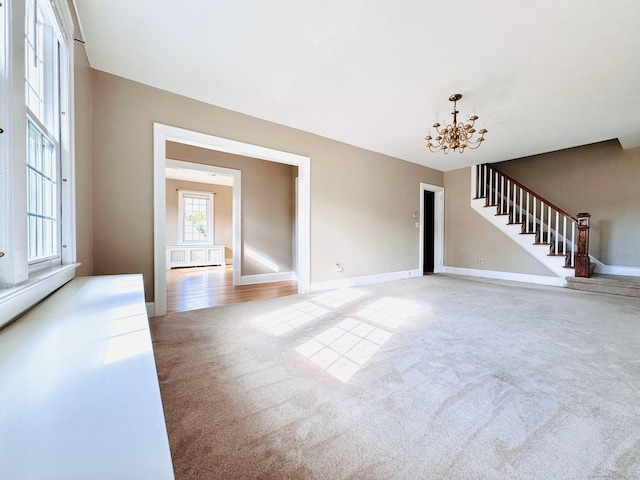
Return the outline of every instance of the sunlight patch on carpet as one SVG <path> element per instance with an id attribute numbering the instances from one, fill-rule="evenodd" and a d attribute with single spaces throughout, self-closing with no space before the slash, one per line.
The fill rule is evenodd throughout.
<path id="1" fill-rule="evenodd" d="M 388 297 L 384 297 L 356 313 L 356 316 L 360 317 L 378 324 L 395 330 L 402 322 L 408 318 L 418 309 L 418 305 L 414 303 L 402 300 L 395 299 Z"/>
<path id="2" fill-rule="evenodd" d="M 307 301 L 303 301 L 290 306 L 261 316 L 256 319 L 256 323 L 262 328 L 266 330 L 274 336 L 279 336 L 303 325 L 329 312 L 327 308 L 317 305 Z"/>
<path id="3" fill-rule="evenodd" d="M 314 301 L 331 308 L 337 308 L 365 295 L 365 292 L 352 289 L 342 289 L 328 292 L 313 298 Z"/>
<path id="4" fill-rule="evenodd" d="M 393 334 L 379 328 L 352 318 L 348 318 L 337 324 L 296 348 L 297 351 L 345 384 L 379 349 Z"/>

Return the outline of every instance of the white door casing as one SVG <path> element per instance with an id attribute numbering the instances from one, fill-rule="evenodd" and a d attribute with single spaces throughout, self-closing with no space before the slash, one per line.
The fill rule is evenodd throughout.
<path id="1" fill-rule="evenodd" d="M 310 283 L 310 158 L 304 156 L 281 151 L 158 123 L 154 123 L 154 145 L 153 149 L 154 163 L 154 304 L 151 310 L 153 316 L 161 316 L 166 314 L 166 243 L 165 234 L 166 212 L 166 142 L 171 141 L 208 149 L 279 163 L 298 166 L 297 212 L 297 232 L 296 245 L 297 257 L 296 261 L 298 285 L 298 293 L 302 294 L 309 293 Z M 235 268 L 235 265 L 240 265 L 240 244 L 235 245 L 236 234 L 240 240 L 240 210 L 235 211 L 236 206 L 240 209 L 240 201 L 235 199 L 236 191 L 240 194 L 241 185 L 239 180 L 237 187 L 234 182 L 234 218 L 238 218 L 233 227 L 234 243 L 234 285 L 236 281 L 236 270 L 240 275 L 240 268 Z M 194 165 L 189 162 L 190 168 Z"/>
<path id="2" fill-rule="evenodd" d="M 419 247 L 419 268 L 421 272 L 424 264 L 424 208 L 424 192 L 429 191 L 434 193 L 434 273 L 439 273 L 443 271 L 444 255 L 444 187 L 436 186 L 424 183 L 420 183 L 420 224 Z"/>

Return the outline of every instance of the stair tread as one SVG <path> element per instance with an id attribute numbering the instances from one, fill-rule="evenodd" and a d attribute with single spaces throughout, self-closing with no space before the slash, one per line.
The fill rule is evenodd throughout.
<path id="1" fill-rule="evenodd" d="M 577 290 L 634 297 L 640 297 L 640 277 L 634 277 L 599 274 L 593 274 L 590 278 L 584 277 L 567 277 L 567 287 L 572 289 Z"/>

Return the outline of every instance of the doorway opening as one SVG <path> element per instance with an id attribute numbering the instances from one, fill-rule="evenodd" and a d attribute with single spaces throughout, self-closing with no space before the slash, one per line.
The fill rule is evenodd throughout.
<path id="1" fill-rule="evenodd" d="M 296 195 L 295 230 L 295 276 L 297 280 L 297 293 L 308 293 L 310 280 L 310 220 L 310 158 L 254 145 L 156 123 L 154 127 L 154 303 L 151 310 L 154 316 L 165 315 L 167 311 L 166 246 L 166 171 L 167 161 L 166 154 L 167 142 L 173 142 L 261 160 L 295 166 L 298 172 Z M 237 266 L 233 271 L 233 285 L 241 285 L 244 279 L 239 274 L 242 260 L 241 252 L 246 248 L 242 243 L 241 192 L 240 177 L 233 191 L 233 210 L 234 214 L 233 231 L 233 265 Z M 189 164 L 204 167 L 201 164 Z"/>
<path id="2" fill-rule="evenodd" d="M 434 248 L 435 244 L 434 239 L 434 192 L 425 190 L 423 193 L 424 208 L 423 217 L 424 228 L 423 243 L 423 275 L 434 273 Z"/>
<path id="3" fill-rule="evenodd" d="M 442 187 L 421 183 L 420 186 L 420 220 L 419 267 L 424 274 L 440 273 L 443 269 L 444 257 L 444 188 Z"/>
<path id="4" fill-rule="evenodd" d="M 239 194 L 242 178 L 242 170 L 184 160 L 166 159 L 166 247 L 167 251 L 166 294 L 167 313 L 180 312 L 288 295 L 297 293 L 297 282 L 290 271 L 279 275 L 271 274 L 265 281 L 264 274 L 259 277 L 257 283 L 255 276 L 241 274 L 240 266 L 233 262 L 233 253 L 241 248 L 243 232 L 233 236 L 233 225 L 240 222 L 239 213 L 233 209 L 234 201 L 237 206 L 241 200 Z M 285 204 L 282 211 L 270 209 L 285 219 L 293 209 L 293 204 Z M 175 151 L 175 143 L 172 148 L 168 145 L 169 156 L 182 158 L 185 154 Z M 296 167 L 280 165 L 279 170 L 283 167 L 292 169 L 289 176 L 297 175 Z M 274 224 L 274 228 L 287 228 L 282 222 L 278 225 Z M 290 228 L 294 232 L 295 216 L 291 221 Z M 294 248 L 288 251 L 293 261 Z M 287 182 L 287 178 L 280 178 L 280 182 Z M 237 167 L 247 166 L 245 161 Z M 293 237 L 291 244 L 296 243 Z M 250 178 L 250 170 L 246 172 Z M 200 154 L 207 155 L 203 150 Z M 291 188 L 293 193 L 293 178 Z"/>

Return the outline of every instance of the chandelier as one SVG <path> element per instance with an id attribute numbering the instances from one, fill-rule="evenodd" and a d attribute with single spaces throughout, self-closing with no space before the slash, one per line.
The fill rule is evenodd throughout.
<path id="1" fill-rule="evenodd" d="M 442 128 L 438 120 L 433 126 L 437 133 L 435 139 L 431 136 L 431 132 L 425 137 L 429 150 L 433 152 L 443 151 L 446 155 L 451 151 L 459 151 L 461 154 L 466 148 L 477 149 L 484 140 L 484 136 L 488 131 L 483 128 L 478 133 L 474 128 L 475 121 L 480 117 L 474 115 L 469 118 L 469 123 L 465 124 L 462 122 L 458 123 L 457 116 L 459 112 L 456 108 L 456 102 L 462 98 L 460 93 L 449 96 L 449 100 L 454 102 L 453 114 L 453 123 Z M 474 138 L 475 133 L 479 135 Z M 435 144 L 431 142 L 434 140 Z"/>

